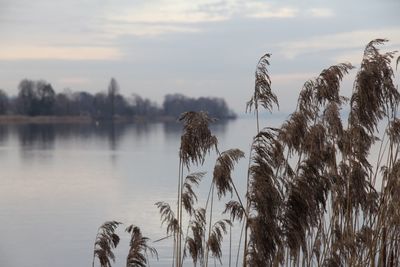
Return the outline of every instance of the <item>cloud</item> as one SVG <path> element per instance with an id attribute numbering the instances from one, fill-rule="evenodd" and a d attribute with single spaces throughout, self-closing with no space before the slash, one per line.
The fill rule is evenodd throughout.
<path id="1" fill-rule="evenodd" d="M 0 21 L 4 22 L 2 31 L 6 31 L 6 38 L 24 39 L 16 33 L 24 31 L 25 37 L 31 40 L 39 38 L 53 40 L 60 40 L 66 44 L 72 43 L 83 46 L 92 45 L 100 45 L 105 42 L 114 41 L 121 36 L 130 35 L 142 37 L 150 36 L 151 37 L 174 33 L 195 33 L 207 31 L 207 23 L 215 23 L 233 20 L 240 18 L 249 20 L 272 19 L 290 19 L 310 13 L 312 17 L 324 17 L 331 16 L 332 12 L 325 8 L 300 8 L 300 5 L 284 4 L 278 1 L 240 0 L 208 0 L 198 1 L 176 0 L 155 0 L 137 1 L 123 0 L 110 2 L 106 1 L 90 0 L 84 1 L 72 0 L 60 3 L 49 0 L 36 1 L 16 0 L 8 4 L 8 11 L 0 15 Z"/>
<path id="2" fill-rule="evenodd" d="M 225 16 L 211 12 L 207 12 L 198 8 L 200 7 L 188 1 L 175 1 L 164 2 L 166 1 L 157 1 L 147 2 L 143 5 L 129 8 L 111 17 L 112 20 L 116 21 L 134 23 L 150 23 L 154 24 L 163 23 L 190 23 L 209 22 L 225 20 Z"/>
<path id="3" fill-rule="evenodd" d="M 194 2 L 179 0 L 170 0 L 168 1 L 158 0 L 156 1 L 147 1 L 141 5 L 129 6 L 122 10 L 118 9 L 108 14 L 105 18 L 107 22 L 105 28 L 117 30 L 108 32 L 123 34 L 144 35 L 153 35 L 174 32 L 197 32 L 201 31 L 201 24 L 207 23 L 228 21 L 238 17 L 250 19 L 285 18 L 292 18 L 298 15 L 298 9 L 289 6 L 273 5 L 268 3 L 252 0 L 247 1 L 231 0 L 224 1 L 216 0 L 211 0 L 198 2 Z"/>
<path id="4" fill-rule="evenodd" d="M 400 45 L 400 27 L 393 27 L 391 28 L 364 30 L 345 32 L 328 35 L 315 36 L 306 40 L 302 40 L 289 42 L 284 42 L 277 45 L 281 48 L 281 52 L 287 59 L 292 59 L 299 55 L 311 53 L 315 54 L 317 53 L 329 51 L 340 51 L 352 49 L 358 49 L 362 48 L 370 41 L 377 38 L 387 38 L 390 40 L 389 45 L 391 46 Z"/>
<path id="5" fill-rule="evenodd" d="M 112 37 L 115 38 L 126 35 L 143 36 L 149 37 L 152 36 L 158 36 L 163 34 L 176 33 L 196 33 L 201 31 L 201 28 L 196 26 L 190 25 L 173 24 L 161 23 L 144 23 L 124 21 L 119 21 L 117 19 L 103 27 L 103 31 L 107 33 L 108 38 Z"/>
<path id="6" fill-rule="evenodd" d="M 125 10 L 121 13 L 113 15 L 112 19 L 124 22 L 139 23 L 197 23 L 223 21 L 230 19 L 235 16 L 254 18 L 254 17 L 273 18 L 280 17 L 278 18 L 294 17 L 298 11 L 292 7 L 272 5 L 268 3 L 251 0 L 245 2 L 236 0 L 224 1 L 214 0 L 204 1 L 198 3 L 180 0 L 174 0 L 164 1 L 160 0 L 148 2 L 141 6 L 136 6 Z"/>
<path id="7" fill-rule="evenodd" d="M 309 14 L 313 17 L 324 18 L 333 17 L 335 15 L 333 11 L 333 10 L 326 8 L 312 8 L 308 10 Z"/>
<path id="8" fill-rule="evenodd" d="M 110 47 L 93 47 L 89 46 L 85 47 L 70 47 L 52 46 L 16 45 L 0 45 L 0 60 L 49 60 L 47 59 L 55 60 L 115 60 L 121 58 L 121 54 L 117 49 Z"/>
<path id="9" fill-rule="evenodd" d="M 272 75 L 271 74 L 271 78 L 274 83 L 283 84 L 289 84 L 295 82 L 304 82 L 317 76 L 317 73 L 305 72 L 303 73 L 296 72 L 292 73 L 279 73 Z"/>
<path id="10" fill-rule="evenodd" d="M 298 10 L 294 8 L 287 7 L 283 7 L 275 10 L 268 10 L 262 11 L 264 10 L 256 11 L 255 11 L 249 14 L 248 17 L 253 18 L 291 18 L 295 17 L 298 13 Z"/>

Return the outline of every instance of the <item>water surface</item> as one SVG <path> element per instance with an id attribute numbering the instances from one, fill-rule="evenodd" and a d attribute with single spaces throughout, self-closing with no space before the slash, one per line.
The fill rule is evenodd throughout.
<path id="1" fill-rule="evenodd" d="M 146 124 L 84 125 L 42 124 L 0 125 L 0 158 L 1 166 L 0 189 L 0 266 L 14 267 L 25 266 L 91 266 L 93 244 L 97 229 L 104 221 L 115 220 L 140 226 L 144 235 L 154 240 L 165 236 L 165 228 L 161 228 L 158 211 L 153 204 L 158 201 L 166 201 L 173 205 L 176 201 L 176 192 L 178 168 L 178 153 L 180 141 L 181 128 L 179 124 L 150 123 Z M 240 119 L 234 121 L 212 125 L 212 131 L 219 139 L 220 151 L 230 148 L 240 148 L 248 155 L 251 138 L 255 132 L 255 121 L 247 119 Z M 193 168 L 193 171 L 209 171 L 199 189 L 199 204 L 204 205 L 215 156 L 211 154 L 203 167 Z M 151 244 L 159 250 L 160 260 L 151 262 L 153 266 L 170 266 L 172 240 Z M 247 158 L 237 166 L 234 176 L 240 191 L 245 192 Z M 118 259 L 115 266 L 124 266 L 129 235 L 120 232 L 123 239 L 116 253 Z M 241 229 L 234 228 L 234 241 L 236 238 Z M 224 254 L 228 254 L 228 245 L 224 243 Z M 219 213 L 223 209 L 221 204 L 215 212 Z"/>

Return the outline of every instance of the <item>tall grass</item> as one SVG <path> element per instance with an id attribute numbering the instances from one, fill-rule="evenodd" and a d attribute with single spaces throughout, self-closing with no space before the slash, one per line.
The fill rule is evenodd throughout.
<path id="1" fill-rule="evenodd" d="M 220 153 L 217 138 L 210 132 L 209 125 L 213 121 L 205 112 L 187 112 L 182 115 L 183 130 L 178 157 L 177 196 L 176 206 L 163 202 L 156 203 L 162 222 L 166 228 L 166 238 L 171 239 L 172 266 L 181 267 L 188 257 L 194 266 L 208 266 L 211 257 L 222 263 L 222 242 L 228 232 L 231 243 L 231 227 L 242 224 L 242 230 L 233 231 L 234 235 L 240 235 L 236 260 L 236 267 L 242 254 L 242 266 L 400 266 L 400 121 L 397 117 L 400 99 L 400 94 L 395 84 L 395 74 L 392 65 L 399 64 L 400 57 L 393 61 L 395 52 L 382 52 L 379 48 L 387 40 L 377 39 L 367 44 L 360 66 L 357 70 L 351 95 L 348 99 L 340 93 L 342 79 L 356 67 L 348 63 L 342 63 L 325 68 L 317 77 L 305 82 L 300 92 L 296 109 L 279 128 L 260 127 L 259 117 L 260 107 L 272 112 L 274 105 L 278 106 L 278 100 L 272 89 L 272 85 L 268 70 L 270 54 L 262 56 L 256 67 L 254 93 L 247 105 L 247 110 L 256 112 L 256 130 L 251 146 L 245 199 L 241 199 L 232 176 L 235 164 L 245 156 L 239 149 L 229 149 Z M 98 258 L 101 266 L 110 266 L 114 256 L 111 251 L 118 243 L 114 230 L 118 225 L 116 221 L 101 226 L 95 245 L 94 259 Z M 202 172 L 191 173 L 192 167 L 202 165 L 208 153 L 215 153 L 217 157 L 205 206 L 199 206 L 196 190 L 206 173 Z M 141 236 L 140 230 L 131 227 L 129 231 L 132 235 L 133 240 L 142 240 L 135 250 L 131 248 L 128 255 L 138 255 L 142 267 L 149 263 L 143 252 L 156 253 Z M 213 208 L 216 202 L 231 196 L 225 204 L 224 219 L 215 220 Z M 373 147 L 379 147 L 376 161 L 370 161 Z M 229 254 L 229 266 L 233 265 L 231 248 Z"/>

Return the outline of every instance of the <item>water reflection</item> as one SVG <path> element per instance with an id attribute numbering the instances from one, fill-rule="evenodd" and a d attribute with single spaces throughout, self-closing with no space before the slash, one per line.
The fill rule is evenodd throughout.
<path id="1" fill-rule="evenodd" d="M 53 124 L 21 124 L 15 126 L 16 131 L 20 142 L 20 148 L 23 150 L 29 150 L 34 149 L 45 150 L 54 149 L 55 133 L 55 129 Z"/>
<path id="2" fill-rule="evenodd" d="M 163 123 L 163 129 L 165 136 L 166 140 L 170 140 L 173 139 L 182 134 L 182 124 L 178 122 L 165 122 L 167 123 Z"/>
<path id="3" fill-rule="evenodd" d="M 0 126 L 0 144 L 1 144 L 7 141 L 9 134 L 9 128 L 7 126 L 1 125 Z"/>
<path id="4" fill-rule="evenodd" d="M 9 128 L 4 126 L 0 125 L 0 157 L 6 156 L 7 152 L 8 152 L 6 148 L 9 136 Z"/>
<path id="5" fill-rule="evenodd" d="M 100 137 L 104 139 L 107 139 L 109 145 L 109 149 L 112 151 L 118 150 L 120 141 L 122 137 L 125 133 L 129 126 L 128 124 L 125 124 L 109 122 L 105 123 L 90 125 L 93 126 L 89 128 L 87 134 L 89 137 L 92 136 Z"/>
<path id="6" fill-rule="evenodd" d="M 9 132 L 18 137 L 20 150 L 49 150 L 53 149 L 57 140 L 80 139 L 100 139 L 107 140 L 110 150 L 115 151 L 119 149 L 119 144 L 121 139 L 128 134 L 136 139 L 147 139 L 150 133 L 161 127 L 166 139 L 175 139 L 181 135 L 182 129 L 182 124 L 178 122 L 152 123 L 139 123 L 135 124 L 121 123 L 111 123 L 89 124 L 30 124 L 0 125 L 0 144 L 9 138 Z M 211 125 L 212 132 L 220 137 L 226 133 L 227 121 L 222 121 Z"/>

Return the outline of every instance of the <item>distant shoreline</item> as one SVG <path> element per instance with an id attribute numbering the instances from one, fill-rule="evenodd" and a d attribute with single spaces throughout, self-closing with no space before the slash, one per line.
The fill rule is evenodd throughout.
<path id="1" fill-rule="evenodd" d="M 48 124 L 67 123 L 65 124 L 72 123 L 79 123 L 86 124 L 100 122 L 109 122 L 112 120 L 97 119 L 87 115 L 81 116 L 35 116 L 13 115 L 0 115 L 0 124 L 18 124 L 22 123 L 43 124 L 50 123 Z M 135 117 L 116 117 L 113 121 L 118 123 L 125 122 L 147 122 L 147 121 L 151 122 L 156 121 L 174 121 L 174 118 L 170 117 L 149 118 L 137 116 Z"/>
<path id="2" fill-rule="evenodd" d="M 13 115 L 0 115 L 0 124 L 23 124 L 27 123 L 34 124 L 48 124 L 78 124 L 103 123 L 108 123 L 112 121 L 115 123 L 128 123 L 151 122 L 176 122 L 177 118 L 170 116 L 147 117 L 143 116 L 128 117 L 118 116 L 113 119 L 115 120 L 108 119 L 94 118 L 90 116 L 86 115 L 80 116 L 35 116 Z M 235 119 L 233 116 L 232 118 L 220 119 L 223 120 L 230 120 Z"/>

